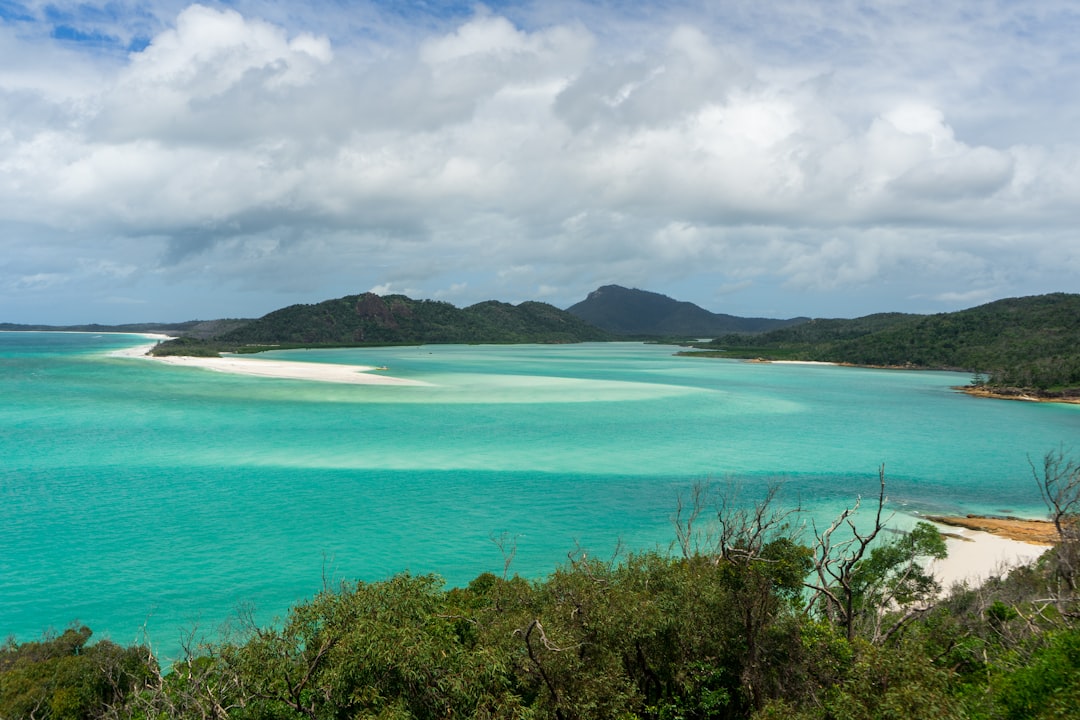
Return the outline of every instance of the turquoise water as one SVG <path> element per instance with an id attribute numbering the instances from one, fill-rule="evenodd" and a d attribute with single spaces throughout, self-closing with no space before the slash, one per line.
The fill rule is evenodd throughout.
<path id="1" fill-rule="evenodd" d="M 271 358 L 387 366 L 391 375 L 427 381 L 431 386 L 383 387 L 244 377 L 107 355 L 112 350 L 148 342 L 139 336 L 0 332 L 0 634 L 27 640 L 77 620 L 118 642 L 149 641 L 165 655 L 175 651 L 184 632 L 211 635 L 240 607 L 253 607 L 264 622 L 341 578 L 375 580 L 403 570 L 438 573 L 457 585 L 485 571 L 502 572 L 504 557 L 494 539 L 505 537 L 517 543 L 511 571 L 540 577 L 579 547 L 607 557 L 620 541 L 628 548 L 667 547 L 676 496 L 698 481 L 736 479 L 750 497 L 773 479 L 784 481 L 783 498 L 826 518 L 860 494 L 876 495 L 878 466 L 885 463 L 891 507 L 901 512 L 977 512 L 1044 515 L 1028 460 L 1077 441 L 1080 407 L 973 399 L 950 389 L 969 380 L 966 375 L 676 358 L 671 347 L 628 344 L 549 346 L 435 346 L 266 353 Z"/>

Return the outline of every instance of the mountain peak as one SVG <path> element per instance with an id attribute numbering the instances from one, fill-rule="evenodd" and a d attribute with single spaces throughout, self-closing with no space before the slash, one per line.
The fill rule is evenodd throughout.
<path id="1" fill-rule="evenodd" d="M 643 336 L 713 337 L 733 332 L 746 333 L 762 332 L 805 321 L 804 318 L 781 320 L 762 318 L 745 318 L 711 312 L 689 302 L 676 300 L 659 293 L 637 289 L 631 289 L 613 284 L 602 286 L 589 293 L 585 300 L 567 308 L 568 312 L 597 327 L 616 334 Z"/>

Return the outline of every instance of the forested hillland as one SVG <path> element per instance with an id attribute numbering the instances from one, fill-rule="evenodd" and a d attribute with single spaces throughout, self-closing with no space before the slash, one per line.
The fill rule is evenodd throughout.
<path id="1" fill-rule="evenodd" d="M 612 340 L 611 335 L 554 306 L 538 302 L 523 302 L 516 306 L 496 301 L 483 302 L 461 309 L 447 302 L 412 299 L 403 295 L 380 296 L 372 292 L 310 304 L 299 304 L 280 309 L 204 341 L 194 341 L 188 338 L 162 343 L 154 350 L 155 354 L 215 354 L 222 351 L 250 351 L 272 347 L 312 347 L 442 343 L 565 343 Z"/>
<path id="2" fill-rule="evenodd" d="M 606 285 L 590 293 L 586 299 L 568 308 L 568 312 L 595 326 L 612 333 L 624 336 L 649 337 L 703 338 L 728 333 L 757 333 L 805 322 L 810 319 L 805 317 L 788 319 L 749 318 L 711 312 L 689 302 L 676 300 L 662 294 L 636 289 L 630 289 L 616 285 Z"/>
<path id="3" fill-rule="evenodd" d="M 462 344 L 532 343 L 566 343 L 628 339 L 628 333 L 646 326 L 666 329 L 676 336 L 702 321 L 735 322 L 742 329 L 693 346 L 697 353 L 730 358 L 821 361 L 868 366 L 956 370 L 972 373 L 971 388 L 999 396 L 1080 401 L 1080 295 L 1063 293 L 1004 299 L 957 312 L 928 315 L 885 313 L 850 319 L 790 319 L 766 331 L 757 320 L 714 315 L 688 303 L 681 303 L 658 294 L 607 286 L 591 293 L 589 299 L 565 311 L 542 302 L 505 303 L 491 300 L 460 309 L 446 302 L 368 293 L 279 309 L 255 320 L 231 319 L 171 324 L 89 325 L 59 327 L 0 325 L 3 330 L 159 331 L 181 336 L 158 345 L 153 352 L 162 355 L 216 355 L 222 352 L 253 352 L 273 348 L 445 343 Z M 592 325 L 585 316 L 595 312 L 615 331 Z M 617 325 L 637 312 L 643 326 Z"/>
<path id="4" fill-rule="evenodd" d="M 1046 295 L 1004 299 L 962 311 L 932 315 L 880 314 L 848 320 L 817 320 L 756 335 L 729 334 L 695 347 L 723 357 L 821 361 L 870 366 L 946 369 L 973 373 L 972 382 L 1002 394 L 1034 392 L 1048 398 L 1080 398 L 1080 295 L 1058 293 Z"/>
<path id="5" fill-rule="evenodd" d="M 196 320 L 172 323 L 130 323 L 115 325 L 106 325 L 97 323 L 59 326 L 55 325 L 0 323 L 0 331 L 31 332 L 35 331 L 58 332 L 115 333 L 155 333 L 196 338 L 210 338 L 251 321 L 240 319 L 219 319 L 210 321 Z"/>

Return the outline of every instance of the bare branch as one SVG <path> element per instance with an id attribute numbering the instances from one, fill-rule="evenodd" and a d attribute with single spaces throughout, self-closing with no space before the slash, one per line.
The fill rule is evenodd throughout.
<path id="1" fill-rule="evenodd" d="M 810 608 L 821 607 L 824 615 L 844 628 L 849 641 L 854 639 L 856 621 L 859 609 L 857 603 L 859 593 L 853 583 L 856 569 L 883 528 L 883 509 L 886 502 L 884 464 L 879 469 L 879 495 L 873 523 L 867 533 L 861 533 L 852 518 L 861 506 L 861 496 L 853 506 L 844 510 L 827 528 L 820 532 L 815 529 L 815 572 L 818 578 L 818 583 L 808 582 L 807 587 L 815 591 L 809 602 Z M 833 536 L 842 526 L 850 530 L 850 538 L 834 544 Z"/>

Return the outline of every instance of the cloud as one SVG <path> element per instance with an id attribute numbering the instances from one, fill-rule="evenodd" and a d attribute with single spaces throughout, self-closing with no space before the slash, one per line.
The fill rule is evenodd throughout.
<path id="1" fill-rule="evenodd" d="M 1068 30 L 1080 28 L 1067 6 L 1049 2 L 1027 13 L 1007 4 L 872 6 L 856 2 L 829 10 L 797 2 L 701 4 L 678 2 L 627 7 L 591 2 L 518 3 L 468 10 L 449 3 L 427 13 L 381 10 L 379 4 L 284 6 L 247 0 L 226 7 L 175 3 L 35 4 L 0 28 L 0 96 L 0 223 L 22 234 L 0 246 L 20 266 L 0 265 L 0 278 L 62 277 L 73 288 L 111 265 L 182 287 L 224 286 L 265 306 L 376 286 L 462 300 L 541 296 L 568 306 L 602 281 L 677 292 L 683 280 L 704 297 L 747 298 L 765 288 L 820 297 L 907 282 L 894 296 L 949 302 L 989 286 L 1005 293 L 1039 287 L 1063 290 L 1060 269 L 1077 264 L 1072 235 L 1080 205 L 1080 103 L 1060 91 L 1080 68 Z M 91 250 L 82 270 L 65 263 L 66 242 Z M 47 238 L 48 252 L 25 252 L 26 238 Z M 77 38 L 115 38 L 114 48 Z M 51 29 L 62 25 L 77 31 L 58 39 Z"/>
<path id="2" fill-rule="evenodd" d="M 937 295 L 934 299 L 944 302 L 967 307 L 973 305 L 980 304 L 993 298 L 993 290 L 982 288 L 977 288 L 964 292 L 947 292 Z"/>

